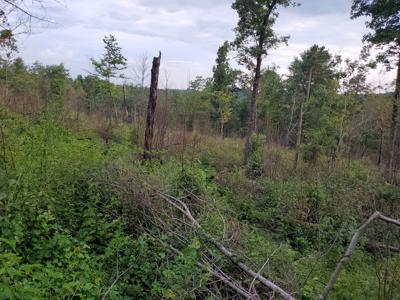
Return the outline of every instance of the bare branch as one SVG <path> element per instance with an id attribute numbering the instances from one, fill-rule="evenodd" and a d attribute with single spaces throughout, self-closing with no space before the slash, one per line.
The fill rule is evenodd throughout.
<path id="1" fill-rule="evenodd" d="M 294 297 L 271 281 L 259 274 L 254 271 L 245 264 L 239 261 L 232 252 L 223 245 L 217 241 L 212 238 L 209 234 L 204 231 L 201 226 L 193 216 L 190 211 L 187 205 L 182 201 L 174 197 L 158 192 L 158 196 L 176 208 L 184 214 L 192 223 L 194 227 L 198 229 L 201 234 L 211 243 L 225 256 L 233 263 L 241 269 L 248 275 L 256 279 L 265 286 L 270 289 L 275 293 L 280 294 L 283 299 L 290 300 L 295 300 Z"/>
<path id="2" fill-rule="evenodd" d="M 27 16 L 31 19 L 35 19 L 39 21 L 51 23 L 55 24 L 55 23 L 49 20 L 38 16 L 31 13 L 20 6 L 17 5 L 11 1 L 7 0 L 1 0 L 18 10 Z"/>
<path id="3" fill-rule="evenodd" d="M 344 266 L 351 258 L 358 243 L 360 237 L 373 222 L 377 220 L 380 220 L 390 224 L 395 225 L 400 227 L 400 221 L 387 217 L 383 215 L 377 211 L 365 222 L 356 230 L 348 247 L 344 255 L 337 264 L 336 268 L 331 277 L 323 292 L 322 292 L 320 296 L 320 300 L 325 300 L 330 292 L 333 288 L 336 283 L 339 276 Z"/>
<path id="4" fill-rule="evenodd" d="M 213 268 L 199 262 L 198 261 L 197 265 L 211 274 L 216 278 L 231 288 L 239 294 L 247 299 L 254 300 L 258 299 L 257 297 L 249 292 L 238 283 L 223 272 L 218 268 Z M 164 246 L 168 248 L 173 252 L 178 255 L 182 255 L 182 253 L 177 249 L 171 245 L 161 240 L 150 235 L 152 238 Z"/>
<path id="5" fill-rule="evenodd" d="M 268 264 L 271 258 L 281 249 L 283 245 L 281 244 L 278 248 L 274 250 L 270 256 L 269 256 L 267 260 L 257 273 L 259 275 L 263 272 L 265 268 Z M 256 277 L 255 277 L 252 282 L 250 286 L 249 290 L 250 292 L 253 288 L 256 280 Z"/>

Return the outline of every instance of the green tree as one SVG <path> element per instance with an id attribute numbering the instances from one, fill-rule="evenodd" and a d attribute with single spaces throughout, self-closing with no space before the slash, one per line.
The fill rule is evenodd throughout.
<path id="1" fill-rule="evenodd" d="M 17 52 L 18 50 L 15 38 L 12 31 L 8 29 L 0 30 L 0 66 L 4 71 L 5 88 L 5 92 L 3 96 L 7 104 L 9 96 L 8 77 L 8 72 L 9 66 L 12 61 L 13 54 Z"/>
<path id="2" fill-rule="evenodd" d="M 227 91 L 233 88 L 235 79 L 235 71 L 231 69 L 228 56 L 230 49 L 229 43 L 226 40 L 223 45 L 218 49 L 217 55 L 216 64 L 213 68 L 213 80 L 212 87 L 214 91 Z"/>
<path id="3" fill-rule="evenodd" d="M 244 0 L 235 0 L 231 7 L 238 13 L 239 19 L 237 26 L 235 30 L 236 34 L 235 41 L 232 43 L 239 54 L 239 63 L 245 65 L 248 69 L 253 71 L 253 83 L 250 110 L 248 129 L 244 154 L 244 161 L 247 165 L 249 154 L 251 137 L 256 131 L 257 127 L 256 123 L 257 115 L 257 101 L 259 90 L 261 75 L 261 69 L 264 56 L 268 54 L 268 51 L 277 47 L 280 43 L 287 42 L 288 37 L 280 37 L 274 32 L 273 27 L 279 15 L 278 10 L 279 7 L 286 7 L 296 2 L 289 0 L 256 0 L 252 1 Z"/>
<path id="4" fill-rule="evenodd" d="M 233 111 L 233 96 L 231 93 L 222 91 L 217 91 L 213 93 L 213 103 L 219 118 L 219 123 L 220 134 L 221 138 L 224 138 L 224 131 L 226 123 L 231 119 Z"/>
<path id="5" fill-rule="evenodd" d="M 58 65 L 44 66 L 36 62 L 31 68 L 31 72 L 36 84 L 37 91 L 39 95 L 40 101 L 44 102 L 44 105 L 47 110 L 53 112 L 55 116 L 59 116 L 63 112 L 67 91 L 67 87 L 69 79 L 69 75 L 63 64 Z"/>
<path id="6" fill-rule="evenodd" d="M 103 38 L 103 42 L 105 45 L 105 52 L 102 58 L 98 61 L 92 58 L 91 61 L 94 67 L 96 74 L 106 80 L 109 81 L 114 78 L 121 78 L 124 76 L 119 73 L 127 68 L 127 62 L 126 58 L 122 55 L 121 50 L 123 50 L 119 47 L 115 36 L 111 34 Z"/>
<path id="7" fill-rule="evenodd" d="M 377 62 L 382 62 L 390 69 L 397 65 L 397 77 L 395 87 L 395 94 L 393 99 L 392 112 L 392 119 L 390 128 L 389 147 L 389 159 L 386 168 L 387 179 L 392 180 L 394 175 L 394 167 L 396 152 L 396 139 L 398 123 L 400 88 L 400 4 L 398 0 L 353 0 L 351 15 L 353 19 L 360 17 L 367 17 L 366 26 L 372 31 L 365 35 L 363 39 L 367 44 L 367 49 L 375 48 L 382 50 L 377 57 Z"/>
<path id="8" fill-rule="evenodd" d="M 16 53 L 18 50 L 15 37 L 12 32 L 13 31 L 5 29 L 0 31 L 0 65 L 3 66 L 9 64 L 14 53 Z"/>
<path id="9" fill-rule="evenodd" d="M 275 68 L 269 68 L 263 72 L 261 81 L 260 90 L 259 109 L 258 118 L 268 138 L 273 138 L 275 142 L 278 142 L 285 133 L 286 128 L 290 114 L 287 113 L 290 109 L 290 98 L 287 93 L 285 83 L 277 72 Z"/>
<path id="10" fill-rule="evenodd" d="M 325 84 L 334 78 L 333 66 L 334 68 L 334 62 L 331 55 L 325 47 L 314 45 L 300 55 L 300 58 L 296 58 L 290 66 L 290 79 L 296 88 L 295 92 L 299 92 L 302 96 L 300 101 L 296 147 L 296 154 L 294 162 L 294 168 L 297 168 L 300 156 L 300 147 L 303 140 L 304 120 L 304 116 L 307 109 L 307 106 L 314 92 L 317 91 L 317 87 Z"/>
<path id="11" fill-rule="evenodd" d="M 120 73 L 127 68 L 127 62 L 126 58 L 122 55 L 121 50 L 123 50 L 119 46 L 115 36 L 111 34 L 103 38 L 103 42 L 105 46 L 105 52 L 100 60 L 91 59 L 92 64 L 94 68 L 96 75 L 98 76 L 107 82 L 108 90 L 109 101 L 106 105 L 106 113 L 108 121 L 107 135 L 109 137 L 112 126 L 112 111 L 114 105 L 114 111 L 117 115 L 116 104 L 113 96 L 112 89 L 113 89 L 112 85 L 111 80 L 115 78 L 124 78 L 124 75 Z"/>
<path id="12" fill-rule="evenodd" d="M 224 132 L 225 124 L 231 119 L 233 110 L 233 96 L 232 92 L 238 72 L 231 69 L 228 56 L 230 49 L 229 43 L 226 40 L 223 45 L 218 50 L 217 55 L 216 64 L 213 68 L 213 76 L 211 90 L 212 88 L 212 98 L 211 102 L 214 109 L 212 113 L 212 118 L 214 121 L 218 119 L 220 136 L 224 138 Z"/>

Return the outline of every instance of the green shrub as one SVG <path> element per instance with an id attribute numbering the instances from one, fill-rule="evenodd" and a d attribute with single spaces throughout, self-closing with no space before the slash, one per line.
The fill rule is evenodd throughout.
<path id="1" fill-rule="evenodd" d="M 252 177 L 258 177 L 262 175 L 263 173 L 263 149 L 266 142 L 266 137 L 263 135 L 253 135 L 251 139 L 250 145 L 249 158 L 247 166 L 247 174 Z"/>

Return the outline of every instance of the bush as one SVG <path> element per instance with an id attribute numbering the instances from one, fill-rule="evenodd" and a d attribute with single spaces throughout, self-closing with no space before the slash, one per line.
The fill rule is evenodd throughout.
<path id="1" fill-rule="evenodd" d="M 253 135 L 251 139 L 250 145 L 249 160 L 247 166 L 247 174 L 251 177 L 258 177 L 262 175 L 263 173 L 263 149 L 266 142 L 266 137 L 263 135 Z"/>

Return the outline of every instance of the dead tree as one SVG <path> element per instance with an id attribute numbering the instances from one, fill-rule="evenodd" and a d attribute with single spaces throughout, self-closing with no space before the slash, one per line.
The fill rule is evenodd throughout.
<path id="1" fill-rule="evenodd" d="M 360 237 L 374 221 L 379 220 L 393 225 L 400 226 L 400 221 L 387 217 L 383 215 L 379 212 L 375 212 L 372 216 L 357 229 L 354 234 L 345 254 L 340 260 L 337 265 L 335 270 L 331 276 L 330 280 L 321 294 L 319 300 L 325 300 L 330 292 L 333 288 L 336 283 L 341 272 L 345 264 L 349 261 L 352 256 L 357 245 Z"/>
<path id="2" fill-rule="evenodd" d="M 149 99 L 148 106 L 146 124 L 145 138 L 144 145 L 144 159 L 151 159 L 151 154 L 153 141 L 154 131 L 154 125 L 156 108 L 157 100 L 158 82 L 161 59 L 161 51 L 158 57 L 154 57 L 153 62 L 151 73 L 151 82 Z"/>

